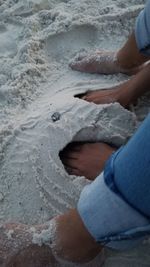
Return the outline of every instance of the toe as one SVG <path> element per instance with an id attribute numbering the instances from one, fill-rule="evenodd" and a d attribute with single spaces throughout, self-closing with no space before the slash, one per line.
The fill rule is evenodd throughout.
<path id="1" fill-rule="evenodd" d="M 74 168 L 71 168 L 67 166 L 65 166 L 65 168 L 68 174 L 77 176 L 81 176 L 81 174 L 79 170 Z"/>
<path id="2" fill-rule="evenodd" d="M 81 62 L 72 62 L 74 63 L 70 63 L 69 65 L 73 70 L 77 70 L 81 71 L 82 70 L 82 66 Z"/>
<path id="3" fill-rule="evenodd" d="M 63 157 L 62 162 L 66 167 L 73 168 L 74 169 L 75 167 L 75 170 L 78 166 L 78 161 L 75 159 L 68 158 L 64 158 Z"/>

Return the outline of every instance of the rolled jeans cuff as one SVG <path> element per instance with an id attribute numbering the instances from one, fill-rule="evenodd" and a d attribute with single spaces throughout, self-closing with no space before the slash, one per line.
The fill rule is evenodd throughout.
<path id="1" fill-rule="evenodd" d="M 149 220 L 132 207 L 117 194 L 109 188 L 104 179 L 104 175 L 102 172 L 95 180 L 95 181 L 85 187 L 81 193 L 77 208 L 80 216 L 85 226 L 96 242 L 99 242 L 103 245 L 119 250 L 123 250 L 128 249 L 135 246 L 140 242 L 146 238 L 150 233 L 150 224 Z"/>

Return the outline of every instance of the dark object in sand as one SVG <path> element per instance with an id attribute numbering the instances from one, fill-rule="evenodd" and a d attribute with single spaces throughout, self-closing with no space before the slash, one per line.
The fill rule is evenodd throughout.
<path id="1" fill-rule="evenodd" d="M 59 120 L 60 120 L 61 116 L 62 115 L 58 112 L 57 112 L 53 113 L 53 115 L 51 117 L 53 122 L 55 122 Z"/>

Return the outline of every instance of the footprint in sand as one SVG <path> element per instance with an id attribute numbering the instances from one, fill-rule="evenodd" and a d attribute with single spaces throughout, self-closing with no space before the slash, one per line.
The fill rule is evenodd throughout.
<path id="1" fill-rule="evenodd" d="M 91 25 L 80 25 L 82 26 L 77 26 L 67 32 L 64 32 L 56 35 L 50 36 L 48 38 L 46 42 L 46 52 L 49 59 L 49 60 L 54 59 L 58 61 L 63 58 L 68 58 L 72 56 L 75 53 L 82 49 L 93 49 L 94 45 L 96 44 L 98 32 L 96 28 L 97 27 L 95 27 Z"/>
<path id="2" fill-rule="evenodd" d="M 0 40 L 1 38 L 0 47 L 0 57 L 3 57 L 5 54 L 5 58 L 7 56 L 14 56 L 17 52 L 17 43 L 22 27 L 19 25 L 7 24 L 9 25 L 1 24 L 0 25 Z"/>

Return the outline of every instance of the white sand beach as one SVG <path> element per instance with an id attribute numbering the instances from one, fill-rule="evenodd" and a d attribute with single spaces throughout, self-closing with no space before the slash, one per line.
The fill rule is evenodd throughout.
<path id="1" fill-rule="evenodd" d="M 96 105 L 74 97 L 76 94 L 102 88 L 107 88 L 129 78 L 125 75 L 101 75 L 82 73 L 71 70 L 68 65 L 75 56 L 81 53 L 85 53 L 100 49 L 113 51 L 120 47 L 134 27 L 136 17 L 144 5 L 145 0 L 104 0 L 0 0 L 0 139 L 0 222 L 11 221 L 32 224 L 45 222 L 56 215 L 64 212 L 69 208 L 76 206 L 80 193 L 87 181 L 84 177 L 68 176 L 59 157 L 59 153 L 70 141 L 105 141 L 120 146 L 130 138 L 139 124 L 150 110 L 150 96 L 144 96 L 135 107 L 131 107 L 131 111 L 126 110 L 118 104 Z M 150 267 L 150 246 L 148 241 L 132 251 L 121 253 L 108 251 L 107 259 L 104 267 Z"/>

